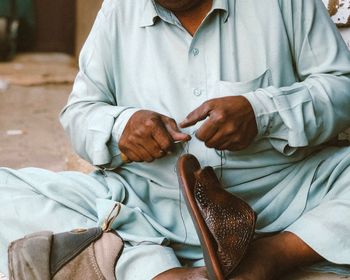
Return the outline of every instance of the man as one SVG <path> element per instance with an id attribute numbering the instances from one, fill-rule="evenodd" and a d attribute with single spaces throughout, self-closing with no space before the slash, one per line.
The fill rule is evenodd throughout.
<path id="1" fill-rule="evenodd" d="M 334 264 L 350 265 L 350 210 L 350 181 L 345 174 L 349 172 L 350 152 L 348 148 L 329 147 L 325 144 L 350 124 L 350 54 L 323 6 L 321 0 L 195 0 L 106 0 L 80 56 L 80 70 L 67 106 L 62 113 L 61 120 L 77 153 L 102 170 L 89 175 L 68 172 L 55 174 L 44 170 L 28 169 L 18 171 L 3 169 L 0 174 L 0 202 L 4 209 L 1 213 L 1 255 L 5 255 L 4 245 L 25 233 L 46 229 L 62 231 L 77 227 L 92 227 L 106 216 L 115 201 L 123 202 L 122 210 L 113 225 L 127 245 L 116 267 L 117 279 L 207 279 L 196 233 L 179 193 L 174 167 L 179 156 L 187 151 L 195 155 L 202 164 L 215 167 L 227 189 L 246 200 L 258 214 L 256 239 L 232 278 L 237 279 L 271 279 L 297 266 L 309 265 L 325 260 Z"/>

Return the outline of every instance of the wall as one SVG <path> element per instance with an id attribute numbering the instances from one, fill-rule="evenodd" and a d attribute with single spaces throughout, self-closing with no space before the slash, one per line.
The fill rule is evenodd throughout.
<path id="1" fill-rule="evenodd" d="M 34 0 L 35 15 L 36 21 L 36 36 L 34 45 L 32 51 L 55 52 L 62 52 L 72 54 L 74 54 L 75 23 L 75 1 L 71 0 L 60 0 L 56 1 L 40 0 Z"/>
<path id="2" fill-rule="evenodd" d="M 76 12 L 77 21 L 76 30 L 76 37 L 75 46 L 76 44 L 75 52 L 76 56 L 78 56 L 81 48 L 90 30 L 95 18 L 98 11 L 103 1 L 104 0 L 76 0 L 77 9 Z"/>
<path id="3" fill-rule="evenodd" d="M 327 7 L 331 16 L 333 21 L 339 26 L 337 27 L 350 27 L 350 1 L 348 0 L 323 0 L 324 3 Z"/>

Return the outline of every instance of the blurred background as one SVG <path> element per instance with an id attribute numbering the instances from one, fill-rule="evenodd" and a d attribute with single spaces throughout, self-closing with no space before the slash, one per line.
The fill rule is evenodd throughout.
<path id="1" fill-rule="evenodd" d="M 103 0 L 61 0 L 57 1 L 43 0 L 0 0 L 0 166 L 15 168 L 33 166 L 45 168 L 56 171 L 67 170 L 76 170 L 88 172 L 92 169 L 89 165 L 74 155 L 58 121 L 58 115 L 66 102 L 77 71 L 77 61 L 80 50 L 90 30 L 97 13 Z"/>
<path id="2" fill-rule="evenodd" d="M 57 1 L 39 0 L 0 0 L 0 24 L 1 60 L 11 59 L 16 52 L 62 52 L 72 55 L 76 55 L 79 51 L 103 0 L 61 0 Z"/>

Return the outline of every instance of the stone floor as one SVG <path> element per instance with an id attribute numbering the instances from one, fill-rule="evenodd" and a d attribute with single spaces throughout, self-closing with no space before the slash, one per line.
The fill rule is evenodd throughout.
<path id="1" fill-rule="evenodd" d="M 93 168 L 73 154 L 67 139 L 58 121 L 58 115 L 67 100 L 76 71 L 73 61 L 67 56 L 58 54 L 48 55 L 21 55 L 14 62 L 0 65 L 0 166 L 19 168 L 30 166 L 45 168 L 55 171 L 70 170 L 76 170 L 88 173 Z M 331 280 L 348 278 L 329 274 L 323 274 L 296 272 L 296 274 L 290 275 L 283 280 Z"/>

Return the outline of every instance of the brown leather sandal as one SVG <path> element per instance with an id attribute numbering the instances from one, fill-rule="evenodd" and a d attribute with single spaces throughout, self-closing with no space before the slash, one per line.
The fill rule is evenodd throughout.
<path id="1" fill-rule="evenodd" d="M 177 164 L 177 169 L 179 182 L 184 198 L 193 221 L 201 243 L 205 262 L 209 278 L 213 280 L 224 280 L 232 273 L 239 264 L 246 252 L 253 237 L 255 231 L 256 215 L 250 206 L 244 201 L 225 190 L 218 179 L 212 167 L 206 167 L 202 169 L 197 159 L 193 155 L 187 154 L 180 157 Z"/>

